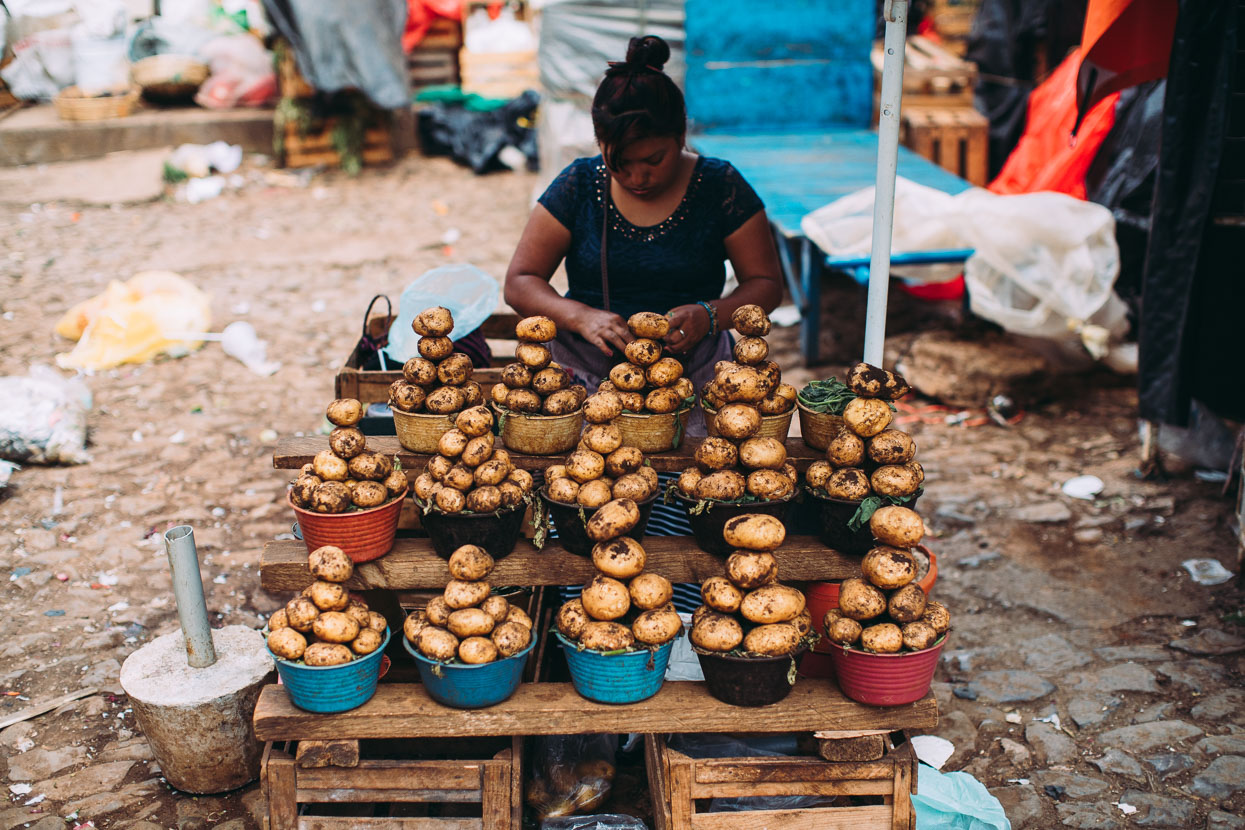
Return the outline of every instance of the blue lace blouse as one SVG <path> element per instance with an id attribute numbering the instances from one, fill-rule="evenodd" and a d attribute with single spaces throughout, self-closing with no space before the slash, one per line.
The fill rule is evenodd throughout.
<path id="1" fill-rule="evenodd" d="M 764 207 L 762 201 L 738 171 L 725 160 L 699 156 L 685 196 L 673 214 L 658 225 L 642 227 L 628 222 L 611 203 L 608 237 L 608 269 L 610 288 L 610 310 L 626 318 L 637 311 L 665 312 L 676 306 L 721 297 L 725 282 L 726 238 Z M 600 247 L 603 212 L 608 174 L 601 155 L 575 160 L 552 183 L 538 200 L 573 236 L 565 261 L 569 284 L 568 297 L 596 308 L 603 308 Z"/>

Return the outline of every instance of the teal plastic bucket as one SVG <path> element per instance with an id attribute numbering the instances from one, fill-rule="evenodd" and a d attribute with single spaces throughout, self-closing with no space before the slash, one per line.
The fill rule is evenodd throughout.
<path id="1" fill-rule="evenodd" d="M 476 709 L 495 705 L 509 698 L 519 687 L 527 660 L 536 642 L 534 635 L 527 647 L 511 657 L 480 665 L 439 663 L 420 654 L 404 636 L 403 645 L 415 660 L 423 684 L 430 697 L 446 706 L 463 709 Z"/>
<path id="2" fill-rule="evenodd" d="M 661 688 L 673 645 L 673 640 L 653 651 L 643 650 L 621 654 L 609 654 L 587 649 L 580 649 L 578 644 L 565 638 L 560 632 L 554 632 L 563 647 L 574 687 L 583 697 L 597 702 L 615 704 L 634 703 L 654 696 Z"/>
<path id="3" fill-rule="evenodd" d="M 294 704 L 304 710 L 319 713 L 333 713 L 351 710 L 367 702 L 375 693 L 385 649 L 391 637 L 387 627 L 381 646 L 376 651 L 347 663 L 334 666 L 312 667 L 288 661 L 269 652 L 275 661 L 280 678 Z"/>

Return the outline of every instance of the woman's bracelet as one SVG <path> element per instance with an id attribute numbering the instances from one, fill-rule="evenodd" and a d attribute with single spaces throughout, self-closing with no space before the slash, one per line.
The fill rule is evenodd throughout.
<path id="1" fill-rule="evenodd" d="M 704 308 L 709 316 L 710 328 L 708 335 L 711 337 L 716 335 L 718 330 L 717 324 L 716 313 L 715 309 L 706 301 L 698 301 L 697 304 Z"/>

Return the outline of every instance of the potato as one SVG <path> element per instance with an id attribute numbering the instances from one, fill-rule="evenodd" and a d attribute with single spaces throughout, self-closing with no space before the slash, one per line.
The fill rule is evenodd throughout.
<path id="1" fill-rule="evenodd" d="M 404 621 L 403 628 L 403 633 L 406 639 L 414 645 L 417 641 L 419 633 L 427 626 L 430 625 L 426 613 L 421 610 L 417 610 L 408 615 Z"/>
<path id="2" fill-rule="evenodd" d="M 349 489 L 339 481 L 325 481 L 315 487 L 312 494 L 312 510 L 318 513 L 344 513 L 351 507 L 351 495 Z"/>
<path id="3" fill-rule="evenodd" d="M 784 383 L 779 383 L 758 405 L 761 414 L 769 416 L 778 415 L 788 412 L 795 407 L 798 393 L 794 386 Z"/>
<path id="4" fill-rule="evenodd" d="M 919 651 L 931 647 L 937 641 L 939 634 L 929 623 L 919 620 L 904 624 L 901 628 L 903 646 L 913 651 Z"/>
<path id="5" fill-rule="evenodd" d="M 694 467 L 687 469 L 682 473 L 677 481 L 677 488 L 683 495 L 689 498 L 696 498 L 697 485 L 705 475 L 698 468 Z"/>
<path id="6" fill-rule="evenodd" d="M 872 585 L 884 590 L 891 590 L 901 588 L 911 582 L 915 578 L 916 570 L 915 561 L 910 552 L 894 547 L 884 545 L 872 548 L 862 560 L 861 569 L 864 576 Z"/>
<path id="7" fill-rule="evenodd" d="M 756 337 L 764 337 L 770 332 L 771 324 L 770 319 L 760 305 L 749 304 L 738 307 L 731 317 L 731 325 L 742 335 Z"/>
<path id="8" fill-rule="evenodd" d="M 753 367 L 757 372 L 766 397 L 773 392 L 781 385 L 781 379 L 782 375 L 781 370 L 777 363 L 771 360 L 766 360 Z"/>
<path id="9" fill-rule="evenodd" d="M 829 497 L 852 501 L 858 501 L 870 495 L 872 491 L 870 485 L 869 480 L 864 471 L 856 468 L 837 469 L 830 477 L 826 484 L 826 491 Z"/>
<path id="10" fill-rule="evenodd" d="M 658 574 L 649 572 L 641 574 L 632 579 L 628 587 L 629 594 L 634 605 L 643 610 L 650 610 L 664 606 L 670 602 L 673 596 L 673 586 L 669 580 Z"/>
<path id="11" fill-rule="evenodd" d="M 893 623 L 881 623 L 863 629 L 861 636 L 861 647 L 866 651 L 877 653 L 897 653 L 903 648 L 903 642 L 901 629 Z"/>
<path id="12" fill-rule="evenodd" d="M 453 466 L 452 461 L 439 455 L 434 455 L 429 458 L 424 471 L 438 481 L 443 481 L 447 474 Z"/>
<path id="13" fill-rule="evenodd" d="M 769 351 L 768 345 L 763 338 L 746 336 L 736 342 L 733 349 L 733 356 L 737 362 L 747 365 L 754 365 L 763 361 L 767 358 Z"/>
<path id="14" fill-rule="evenodd" d="M 438 453 L 447 458 L 455 458 L 461 455 L 470 438 L 462 431 L 456 428 L 443 432 L 438 442 Z"/>
<path id="15" fill-rule="evenodd" d="M 783 522 L 776 517 L 764 514 L 744 514 L 730 519 L 723 525 L 723 538 L 727 545 L 735 548 L 753 551 L 771 551 L 781 546 L 785 540 L 786 531 Z"/>
<path id="16" fill-rule="evenodd" d="M 530 472 L 520 469 L 512 469 L 507 476 L 507 481 L 513 483 L 524 493 L 531 492 L 534 486 L 534 479 Z M 498 451 L 495 450 L 495 460 Z"/>
<path id="17" fill-rule="evenodd" d="M 685 375 L 677 380 L 674 384 L 669 387 L 678 397 L 682 401 L 695 398 L 695 388 L 691 379 Z"/>
<path id="18" fill-rule="evenodd" d="M 657 472 L 650 466 L 643 465 L 638 468 L 634 474 L 644 478 L 648 483 L 651 491 L 656 491 L 660 483 Z"/>
<path id="19" fill-rule="evenodd" d="M 681 379 L 684 371 L 682 363 L 674 357 L 665 357 L 648 367 L 645 372 L 648 383 L 657 387 L 671 387 Z"/>
<path id="20" fill-rule="evenodd" d="M 394 471 L 394 464 L 392 458 L 379 452 L 363 452 L 351 459 L 348 464 L 350 475 L 358 480 L 383 481 Z"/>
<path id="21" fill-rule="evenodd" d="M 603 456 L 608 455 L 619 449 L 622 443 L 622 435 L 618 427 L 612 424 L 595 424 L 587 427 L 584 431 L 581 440 L 589 449 Z"/>
<path id="22" fill-rule="evenodd" d="M 634 637 L 629 627 L 616 622 L 606 621 L 590 621 L 585 626 L 579 641 L 582 646 L 588 649 L 606 652 L 632 648 L 635 643 Z"/>
<path id="23" fill-rule="evenodd" d="M 793 463 L 789 460 L 787 460 L 779 471 L 792 483 L 793 487 L 797 485 L 799 481 L 799 474 L 797 469 Z"/>
<path id="24" fill-rule="evenodd" d="M 852 467 L 858 467 L 862 464 L 865 454 L 865 443 L 860 437 L 848 430 L 841 430 L 828 444 L 826 454 L 828 461 L 837 468 Z"/>
<path id="25" fill-rule="evenodd" d="M 389 406 L 405 412 L 416 412 L 424 405 L 426 398 L 426 391 L 421 387 L 412 384 L 404 380 L 399 380 L 390 385 L 389 392 Z"/>
<path id="26" fill-rule="evenodd" d="M 811 613 L 807 606 L 798 616 L 789 622 L 795 626 L 801 639 L 811 633 L 813 629 Z"/>
<path id="27" fill-rule="evenodd" d="M 437 376 L 439 381 L 445 385 L 460 387 L 471 380 L 474 368 L 470 357 L 462 353 L 453 353 L 439 363 L 437 367 Z"/>
<path id="28" fill-rule="evenodd" d="M 469 467 L 474 468 L 487 461 L 492 457 L 496 439 L 491 432 L 486 434 L 470 439 L 463 450 L 461 457 L 462 463 Z"/>
<path id="29" fill-rule="evenodd" d="M 874 491 L 879 495 L 897 497 L 902 497 L 914 494 L 921 487 L 917 477 L 910 468 L 900 465 L 888 465 L 877 468 L 870 478 L 870 483 Z"/>
<path id="30" fill-rule="evenodd" d="M 586 387 L 582 384 L 573 384 L 565 390 L 574 394 L 577 406 L 582 406 L 588 395 Z"/>
<path id="31" fill-rule="evenodd" d="M 337 399 L 328 405 L 326 412 L 327 419 L 337 427 L 352 427 L 362 419 L 364 412 L 361 402 L 355 399 Z"/>
<path id="32" fill-rule="evenodd" d="M 438 491 L 434 497 L 434 501 L 437 509 L 446 514 L 457 514 L 466 509 L 466 497 L 462 491 L 451 488 L 447 486 Z"/>
<path id="33" fill-rule="evenodd" d="M 715 611 L 728 614 L 737 612 L 743 599 L 743 593 L 737 588 L 725 577 L 716 576 L 705 580 L 701 588 L 701 595 L 705 604 Z"/>
<path id="34" fill-rule="evenodd" d="M 482 436 L 490 433 L 494 425 L 494 418 L 491 412 L 484 406 L 473 406 L 458 413 L 455 419 L 455 429 L 449 432 L 457 432 L 468 439 Z M 465 440 L 462 445 L 465 447 Z"/>
<path id="35" fill-rule="evenodd" d="M 833 473 L 834 469 L 828 461 L 816 461 L 809 465 L 805 473 L 805 481 L 808 486 L 813 489 L 824 490 L 830 477 Z"/>
<path id="36" fill-rule="evenodd" d="M 321 479 L 313 474 L 302 474 L 290 485 L 290 496 L 294 503 L 300 507 L 310 508 L 312 503 L 312 495 L 316 486 L 322 483 Z"/>
<path id="37" fill-rule="evenodd" d="M 493 557 L 479 546 L 469 544 L 458 547 L 451 555 L 447 563 L 448 569 L 452 577 L 457 580 L 468 581 L 477 581 L 486 578 L 491 572 L 495 564 Z"/>
<path id="38" fill-rule="evenodd" d="M 616 478 L 635 472 L 643 465 L 644 459 L 643 453 L 637 448 L 630 446 L 619 446 L 607 455 L 605 462 L 605 472 L 610 476 Z"/>
<path id="39" fill-rule="evenodd" d="M 638 392 L 644 388 L 647 382 L 645 374 L 645 368 L 629 362 L 623 362 L 612 367 L 609 373 L 609 379 L 619 391 L 630 392 Z"/>
<path id="40" fill-rule="evenodd" d="M 531 343 L 543 343 L 553 340 L 557 335 L 557 329 L 553 320 L 544 316 L 532 316 L 521 319 L 516 325 L 516 336 L 518 340 Z"/>
<path id="41" fill-rule="evenodd" d="M 424 405 L 427 411 L 434 414 L 447 414 L 454 413 L 462 409 L 466 402 L 465 392 L 460 388 L 451 386 L 444 386 L 435 390 L 427 396 Z"/>
<path id="42" fill-rule="evenodd" d="M 267 637 L 267 646 L 276 656 L 288 660 L 297 660 L 302 657 L 307 647 L 307 642 L 305 637 L 297 631 L 288 627 L 271 630 Z"/>
<path id="43" fill-rule="evenodd" d="M 506 622 L 498 625 L 491 634 L 491 639 L 500 657 L 505 658 L 510 657 L 524 650 L 530 643 L 532 638 L 531 629 L 516 622 Z"/>
<path id="44" fill-rule="evenodd" d="M 845 377 L 845 381 L 848 387 L 859 396 L 867 398 L 880 398 L 888 400 L 894 400 L 904 396 L 910 391 L 909 386 L 901 375 L 861 362 L 849 369 Z"/>
<path id="45" fill-rule="evenodd" d="M 739 463 L 750 470 L 761 469 L 779 470 L 786 463 L 787 455 L 784 443 L 775 438 L 767 437 L 755 437 L 745 440 L 739 447 Z"/>
<path id="46" fill-rule="evenodd" d="M 308 559 L 310 573 L 317 579 L 329 582 L 341 583 L 350 579 L 353 574 L 353 562 L 341 548 L 334 546 L 321 546 L 312 551 Z"/>
<path id="47" fill-rule="evenodd" d="M 568 639 L 577 640 L 582 636 L 585 626 L 591 621 L 580 599 L 573 599 L 564 603 L 559 610 L 555 619 L 555 623 L 559 631 Z"/>
<path id="48" fill-rule="evenodd" d="M 736 501 L 744 496 L 747 481 L 743 475 L 733 470 L 721 470 L 705 476 L 696 484 L 696 497 L 720 501 Z"/>
<path id="49" fill-rule="evenodd" d="M 753 366 L 736 366 L 714 379 L 723 398 L 729 402 L 738 402 L 755 404 L 761 401 L 770 391 L 770 385 Z"/>
<path id="50" fill-rule="evenodd" d="M 893 414 L 889 406 L 883 401 L 871 398 L 855 398 L 846 405 L 843 414 L 844 422 L 851 431 L 863 438 L 868 438 L 878 434 L 889 426 L 893 418 Z"/>
<path id="51" fill-rule="evenodd" d="M 307 633 L 311 631 L 314 621 L 320 613 L 317 607 L 310 598 L 302 595 L 289 601 L 284 609 L 288 626 L 296 631 Z"/>
<path id="52" fill-rule="evenodd" d="M 611 490 L 611 496 L 615 499 L 627 498 L 639 503 L 647 501 L 654 493 L 645 477 L 638 474 L 629 474 L 621 477 L 615 482 Z"/>
<path id="53" fill-rule="evenodd" d="M 632 631 L 635 641 L 649 645 L 661 645 L 674 639 L 682 630 L 682 622 L 677 612 L 672 605 L 667 605 L 642 612 L 632 624 Z"/>
<path id="54" fill-rule="evenodd" d="M 695 609 L 692 615 L 692 624 L 695 625 L 699 623 L 701 619 L 710 614 L 718 613 L 705 605 L 701 605 Z"/>
<path id="55" fill-rule="evenodd" d="M 805 597 L 800 591 L 790 586 L 771 584 L 753 590 L 745 595 L 740 607 L 740 612 L 745 619 L 758 624 L 768 624 L 791 621 L 805 609 Z"/>
<path id="56" fill-rule="evenodd" d="M 713 427 L 723 438 L 735 441 L 739 441 L 752 437 L 761 427 L 761 416 L 755 407 L 745 404 L 728 404 L 715 414 L 713 418 Z"/>
<path id="57" fill-rule="evenodd" d="M 567 457 L 565 465 L 567 475 L 579 484 L 599 478 L 604 473 L 605 463 L 604 457 L 599 453 L 589 450 L 578 450 Z"/>
<path id="58" fill-rule="evenodd" d="M 379 632 L 366 628 L 362 628 L 357 637 L 348 644 L 350 649 L 356 654 L 361 656 L 372 653 L 379 649 L 383 642 L 383 635 Z"/>
<path id="59" fill-rule="evenodd" d="M 635 527 L 640 519 L 640 511 L 638 506 L 632 499 L 614 499 L 601 507 L 587 520 L 586 531 L 589 538 L 595 542 L 606 541 L 624 535 Z"/>
<path id="60" fill-rule="evenodd" d="M 407 382 L 418 387 L 429 387 L 436 383 L 437 377 L 437 365 L 431 361 L 421 357 L 413 357 L 406 361 L 403 367 L 403 376 Z"/>
<path id="61" fill-rule="evenodd" d="M 402 496 L 406 493 L 410 485 L 405 473 L 399 470 L 395 470 L 386 477 L 382 483 L 386 491 L 387 497 Z"/>
<path id="62" fill-rule="evenodd" d="M 578 493 L 580 485 L 572 479 L 567 477 L 552 480 L 547 486 L 547 497 L 553 501 L 563 504 L 577 504 Z"/>
<path id="63" fill-rule="evenodd" d="M 584 409 L 584 419 L 591 424 L 604 424 L 610 422 L 622 413 L 622 400 L 615 392 L 598 392 L 586 398 L 583 405 Z"/>
<path id="64" fill-rule="evenodd" d="M 596 620 L 608 621 L 617 619 L 627 613 L 630 607 L 630 598 L 627 586 L 615 579 L 598 574 L 581 590 L 581 599 L 584 609 L 589 616 Z"/>
<path id="65" fill-rule="evenodd" d="M 915 477 L 918 483 L 918 486 L 924 482 L 925 478 L 925 474 L 922 465 L 918 462 L 913 460 L 901 466 L 910 470 Z"/>
<path id="66" fill-rule="evenodd" d="M 629 329 L 635 337 L 656 340 L 661 340 L 669 333 L 670 321 L 666 316 L 653 312 L 639 312 L 629 317 L 627 323 Z"/>
<path id="67" fill-rule="evenodd" d="M 465 508 L 470 512 L 479 514 L 492 513 L 498 510 L 502 504 L 502 499 L 500 491 L 496 486 L 486 485 L 471 490 L 466 497 Z"/>
<path id="68" fill-rule="evenodd" d="M 425 626 L 420 632 L 416 644 L 416 648 L 421 654 L 430 659 L 442 662 L 450 660 L 458 655 L 459 639 L 447 630 L 434 625 Z"/>
<path id="69" fill-rule="evenodd" d="M 715 381 L 710 381 L 702 387 L 701 394 L 701 399 L 703 404 L 710 409 L 719 410 L 723 408 L 728 403 L 721 392 L 720 388 Z"/>
<path id="70" fill-rule="evenodd" d="M 358 635 L 360 628 L 357 622 L 349 616 L 339 611 L 325 611 L 319 615 L 313 623 L 312 632 L 320 641 L 335 643 L 348 643 Z"/>
<path id="71" fill-rule="evenodd" d="M 362 432 L 355 427 L 336 427 L 329 436 L 330 448 L 334 454 L 343 459 L 349 460 L 366 449 L 366 440 Z"/>
<path id="72" fill-rule="evenodd" d="M 897 429 L 889 428 L 882 431 L 870 439 L 868 446 L 868 454 L 871 460 L 879 464 L 903 464 L 912 460 L 916 451 L 916 445 L 909 434 Z"/>
<path id="73" fill-rule="evenodd" d="M 472 468 L 460 463 L 453 466 L 446 474 L 443 483 L 448 487 L 465 493 L 474 486 L 474 473 Z"/>
<path id="74" fill-rule="evenodd" d="M 726 565 L 727 577 L 735 586 L 746 591 L 758 588 L 775 581 L 778 573 L 777 563 L 771 553 L 764 552 L 736 551 L 728 557 Z"/>
<path id="75" fill-rule="evenodd" d="M 507 399 L 511 389 L 502 382 L 494 383 L 490 388 L 490 398 L 496 405 L 504 407 L 507 405 Z"/>
<path id="76" fill-rule="evenodd" d="M 728 652 L 738 647 L 744 640 L 743 630 L 738 621 L 732 617 L 710 611 L 693 624 L 690 638 L 693 645 L 703 650 L 715 652 Z"/>
<path id="77" fill-rule="evenodd" d="M 534 372 L 545 368 L 552 361 L 552 356 L 548 347 L 541 343 L 522 342 L 517 346 L 515 354 L 516 360 Z"/>
<path id="78" fill-rule="evenodd" d="M 504 622 L 509 614 L 510 604 L 504 597 L 497 595 L 491 595 L 481 604 L 480 608 L 492 618 L 497 625 Z"/>
<path id="79" fill-rule="evenodd" d="M 840 584 L 839 607 L 844 616 L 859 621 L 873 619 L 886 611 L 887 607 L 886 597 L 881 591 L 861 578 L 849 578 Z"/>
<path id="80" fill-rule="evenodd" d="M 412 329 L 416 334 L 427 337 L 445 337 L 453 330 L 453 319 L 450 310 L 444 307 L 438 306 L 421 311 L 412 321 Z"/>
<path id="81" fill-rule="evenodd" d="M 359 624 L 361 630 L 370 626 L 370 611 L 365 603 L 351 599 L 344 611 L 344 612 Z"/>
<path id="82" fill-rule="evenodd" d="M 645 410 L 646 396 L 638 392 L 624 392 L 620 391 L 618 393 L 622 402 L 625 413 L 629 413 L 640 414 Z"/>
<path id="83" fill-rule="evenodd" d="M 475 486 L 479 487 L 486 486 L 497 486 L 508 480 L 509 475 L 512 471 L 505 462 L 501 461 L 494 457 L 475 468 L 474 475 Z"/>
<path id="84" fill-rule="evenodd" d="M 710 472 L 732 468 L 738 463 L 738 451 L 734 443 L 723 437 L 706 437 L 697 448 L 694 455 L 695 462 L 703 469 Z"/>
<path id="85" fill-rule="evenodd" d="M 310 590 L 308 596 L 321 612 L 330 611 L 342 611 L 346 609 L 350 602 L 349 592 L 339 583 L 324 581 L 316 581 L 309 586 Z"/>
<path id="86" fill-rule="evenodd" d="M 646 562 L 646 553 L 639 542 L 629 536 L 621 536 L 614 539 L 597 543 L 593 546 L 591 556 L 594 566 L 602 573 L 609 577 L 619 580 L 629 580 L 643 572 Z"/>
<path id="87" fill-rule="evenodd" d="M 926 603 L 926 596 L 920 585 L 914 582 L 910 582 L 890 595 L 887 607 L 887 611 L 894 620 L 901 623 L 910 623 L 921 619 L 924 614 Z"/>
<path id="88" fill-rule="evenodd" d="M 268 618 L 267 623 L 270 631 L 275 631 L 280 629 L 290 627 L 284 607 L 276 611 Z"/>
<path id="89" fill-rule="evenodd" d="M 318 642 L 308 645 L 303 654 L 304 665 L 316 667 L 339 665 L 350 662 L 353 658 L 353 654 L 347 646 L 339 643 Z"/>
<path id="90" fill-rule="evenodd" d="M 430 624 L 441 627 L 445 627 L 448 623 L 449 615 L 454 609 L 450 607 L 443 596 L 437 596 L 432 598 L 427 602 L 424 610 Z"/>
<path id="91" fill-rule="evenodd" d="M 636 365 L 646 367 L 655 363 L 661 358 L 663 346 L 655 340 L 648 338 L 638 338 L 625 346 L 624 353 L 628 361 Z"/>
<path id="92" fill-rule="evenodd" d="M 383 615 L 374 611 L 369 611 L 369 618 L 368 627 L 371 629 L 384 634 L 387 627 L 387 621 Z"/>
<path id="93" fill-rule="evenodd" d="M 827 614 L 825 626 L 827 638 L 836 643 L 847 646 L 855 644 L 863 631 L 861 624 L 856 620 L 846 617 L 839 617 L 831 621 Z"/>
<path id="94" fill-rule="evenodd" d="M 483 580 L 469 581 L 453 579 L 448 582 L 443 594 L 446 604 L 452 609 L 460 609 L 469 608 L 480 604 L 488 598 L 491 589 L 489 583 Z"/>
<path id="95" fill-rule="evenodd" d="M 526 612 L 522 609 L 512 604 L 509 608 L 505 622 L 516 622 L 530 629 L 533 625 L 532 621 Z"/>
<path id="96" fill-rule="evenodd" d="M 529 388 L 532 382 L 533 373 L 528 367 L 521 363 L 516 362 L 506 365 L 503 369 L 501 375 L 502 382 L 510 389 Z"/>
<path id="97" fill-rule="evenodd" d="M 489 635 L 495 626 L 496 622 L 492 616 L 480 608 L 473 607 L 455 610 L 449 614 L 448 627 L 452 634 L 460 638 Z"/>
<path id="98" fill-rule="evenodd" d="M 584 508 L 594 510 L 602 506 L 613 498 L 611 487 L 602 479 L 598 479 L 581 484 L 576 497 L 576 503 Z"/>
<path id="99" fill-rule="evenodd" d="M 498 486 L 501 502 L 501 508 L 503 509 L 515 507 L 523 502 L 524 494 L 522 490 L 516 485 L 509 481 L 504 481 Z"/>
<path id="100" fill-rule="evenodd" d="M 643 408 L 652 414 L 667 414 L 677 412 L 683 405 L 684 399 L 671 387 L 654 389 L 645 396 Z"/>
<path id="101" fill-rule="evenodd" d="M 312 462 L 315 475 L 323 481 L 345 481 L 349 476 L 349 468 L 346 460 L 339 457 L 330 450 L 324 450 L 316 454 Z"/>
<path id="102" fill-rule="evenodd" d="M 450 356 L 453 351 L 453 342 L 447 337 L 421 337 L 417 342 L 417 350 L 421 356 L 433 362 L 439 362 Z"/>
<path id="103" fill-rule="evenodd" d="M 424 473 L 417 477 L 414 486 L 414 495 L 417 500 L 426 503 L 434 497 L 437 490 L 443 486 L 440 482 L 438 482 L 428 473 Z"/>
<path id="104" fill-rule="evenodd" d="M 570 377 L 563 368 L 550 366 L 535 373 L 532 377 L 531 386 L 534 391 L 543 396 L 548 396 L 560 391 L 568 389 L 570 385 Z"/>
<path id="105" fill-rule="evenodd" d="M 762 469 L 753 471 L 747 478 L 747 492 L 760 499 L 769 501 L 785 499 L 791 496 L 794 492 L 794 484 L 785 474 L 777 470 Z"/>
<path id="106" fill-rule="evenodd" d="M 760 625 L 748 632 L 743 642 L 743 651 L 766 656 L 778 656 L 790 654 L 798 649 L 800 641 L 799 632 L 793 624 L 781 623 Z"/>
<path id="107" fill-rule="evenodd" d="M 931 626 L 940 635 L 949 630 L 950 622 L 950 616 L 948 610 L 942 603 L 934 601 L 926 601 L 925 610 L 922 616 L 922 620 Z"/>

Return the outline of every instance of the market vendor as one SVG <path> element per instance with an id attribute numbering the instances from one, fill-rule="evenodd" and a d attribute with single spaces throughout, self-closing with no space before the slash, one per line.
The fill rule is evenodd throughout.
<path id="1" fill-rule="evenodd" d="M 682 91 L 662 70 L 671 50 L 659 36 L 631 38 L 625 62 L 611 62 L 595 94 L 592 111 L 594 131 L 603 154 L 574 161 L 551 183 L 532 212 L 505 277 L 505 301 L 522 315 L 546 315 L 556 322 L 559 334 L 552 346 L 553 358 L 590 389 L 595 389 L 631 339 L 625 320 L 639 310 L 666 313 L 672 322 L 664 345 L 682 361 L 697 390 L 710 380 L 715 362 L 731 359 L 732 340 L 725 330 L 736 307 L 755 303 L 770 312 L 782 299 L 780 267 L 762 202 L 740 173 L 725 160 L 700 156 L 686 146 L 686 112 Z M 570 289 L 561 297 L 549 281 L 564 260 Z M 726 259 L 730 259 L 739 287 L 723 298 Z M 704 435 L 700 419 L 694 419 L 688 433 Z"/>

